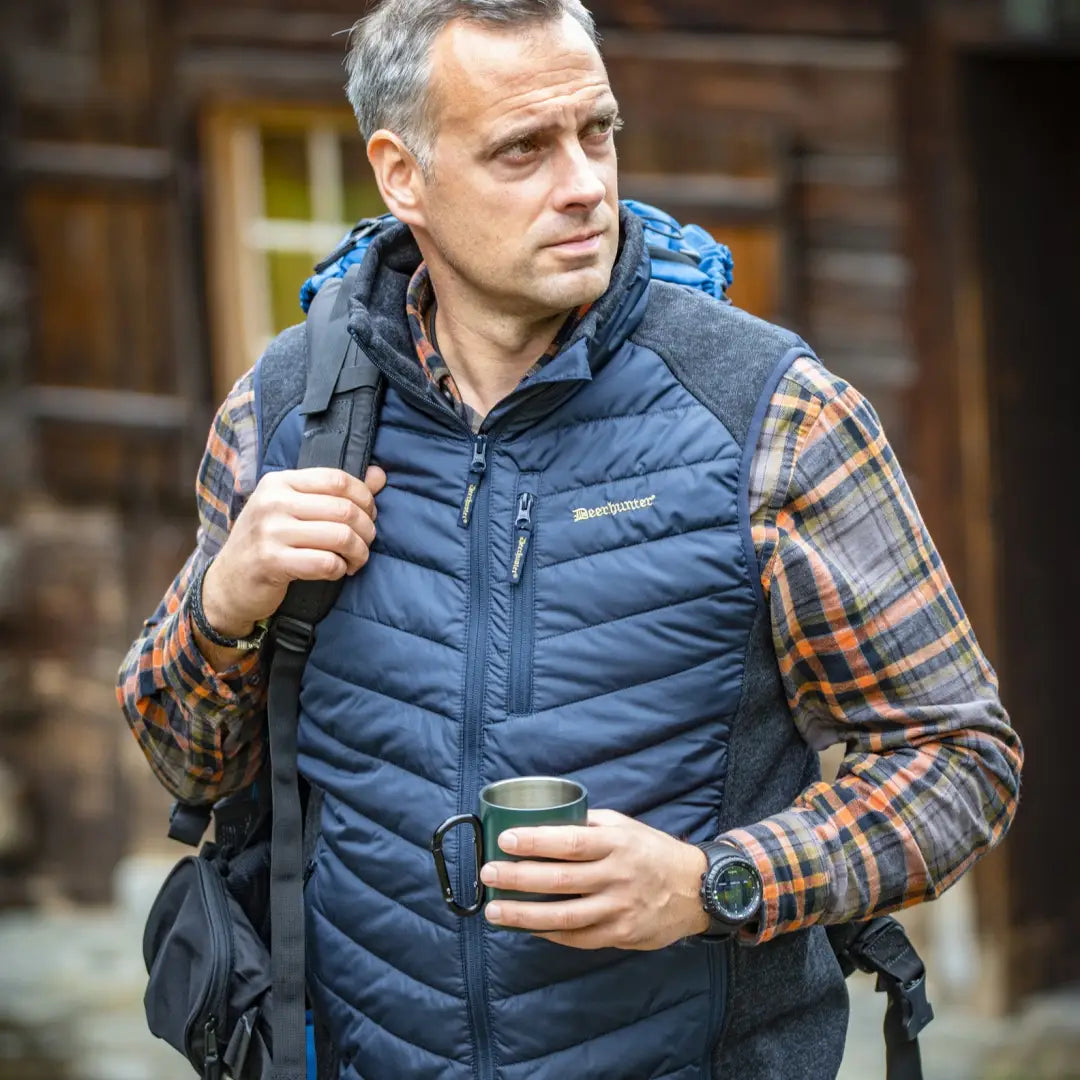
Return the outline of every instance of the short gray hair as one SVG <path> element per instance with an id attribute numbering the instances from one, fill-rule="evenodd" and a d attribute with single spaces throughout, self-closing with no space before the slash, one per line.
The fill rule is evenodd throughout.
<path id="1" fill-rule="evenodd" d="M 498 27 L 552 22 L 569 13 L 586 31 L 595 46 L 600 47 L 594 20 L 580 0 L 384 0 L 353 26 L 345 65 L 348 75 L 346 91 L 365 141 L 377 130 L 386 128 L 398 135 L 428 173 L 435 135 L 428 97 L 431 70 L 430 55 L 434 40 L 445 27 L 457 19 Z"/>

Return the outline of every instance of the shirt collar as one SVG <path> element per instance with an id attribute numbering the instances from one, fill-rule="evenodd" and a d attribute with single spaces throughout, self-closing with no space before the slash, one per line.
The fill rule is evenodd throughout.
<path id="1" fill-rule="evenodd" d="M 419 365 L 427 377 L 451 407 L 476 433 L 485 418 L 463 401 L 453 376 L 438 350 L 435 332 L 435 316 L 437 309 L 437 301 L 426 263 L 421 262 L 409 284 L 406 301 L 406 313 Z M 592 305 L 586 303 L 569 314 L 550 345 L 525 374 L 523 379 L 533 375 L 557 355 Z"/>

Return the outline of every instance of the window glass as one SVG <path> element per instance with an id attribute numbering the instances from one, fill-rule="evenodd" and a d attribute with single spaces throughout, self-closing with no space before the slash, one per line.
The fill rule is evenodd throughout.
<path id="1" fill-rule="evenodd" d="M 272 322 L 272 333 L 276 334 L 302 320 L 303 315 L 299 305 L 299 293 L 301 285 L 311 273 L 314 260 L 310 255 L 279 251 L 268 251 L 266 256 L 270 286 L 270 307 Z"/>
<path id="2" fill-rule="evenodd" d="M 315 265 L 331 252 L 358 219 L 385 212 L 351 111 L 267 106 L 216 106 L 206 112 L 203 133 L 208 179 L 208 250 L 215 346 L 215 389 L 220 397 L 240 374 L 253 364 L 275 334 L 303 319 L 298 292 Z"/>
<path id="3" fill-rule="evenodd" d="M 341 144 L 342 172 L 342 183 L 344 194 L 344 215 L 347 221 L 354 222 L 365 217 L 377 216 L 387 211 L 379 193 L 366 154 L 366 148 L 358 134 L 355 138 L 343 138 Z"/>
<path id="4" fill-rule="evenodd" d="M 265 216 L 270 219 L 307 220 L 312 219 L 312 203 L 306 140 L 303 134 L 280 133 L 264 129 L 262 133 L 262 182 Z"/>

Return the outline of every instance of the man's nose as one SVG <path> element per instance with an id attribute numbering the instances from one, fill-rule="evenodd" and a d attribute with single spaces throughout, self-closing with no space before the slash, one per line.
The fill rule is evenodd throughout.
<path id="1" fill-rule="evenodd" d="M 561 159 L 561 166 L 556 193 L 557 208 L 561 210 L 577 208 L 592 210 L 605 198 L 606 186 L 600 175 L 600 165 L 589 157 L 578 142 L 567 148 Z"/>

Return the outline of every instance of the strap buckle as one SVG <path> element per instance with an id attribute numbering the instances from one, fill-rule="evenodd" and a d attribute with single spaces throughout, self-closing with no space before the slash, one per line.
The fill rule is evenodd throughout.
<path id="1" fill-rule="evenodd" d="M 920 1033 L 934 1018 L 933 1010 L 927 998 L 924 973 L 915 979 L 903 984 L 892 984 L 885 975 L 879 974 L 875 990 L 885 992 L 899 1003 L 900 1011 L 899 1024 L 908 1041 L 914 1041 Z"/>
<path id="2" fill-rule="evenodd" d="M 886 993 L 899 1011 L 899 1025 L 907 1041 L 913 1041 L 935 1016 L 926 994 L 926 974 L 924 964 L 909 940 L 903 926 L 892 917 L 879 917 L 868 922 L 844 942 L 838 956 L 842 965 L 846 962 L 861 971 L 877 975 L 876 991 Z"/>
<path id="3" fill-rule="evenodd" d="M 309 653 L 313 645 L 315 634 L 315 628 L 313 624 L 293 617 L 278 614 L 273 619 L 271 626 L 271 634 L 276 645 L 288 651 L 302 655 Z"/>

